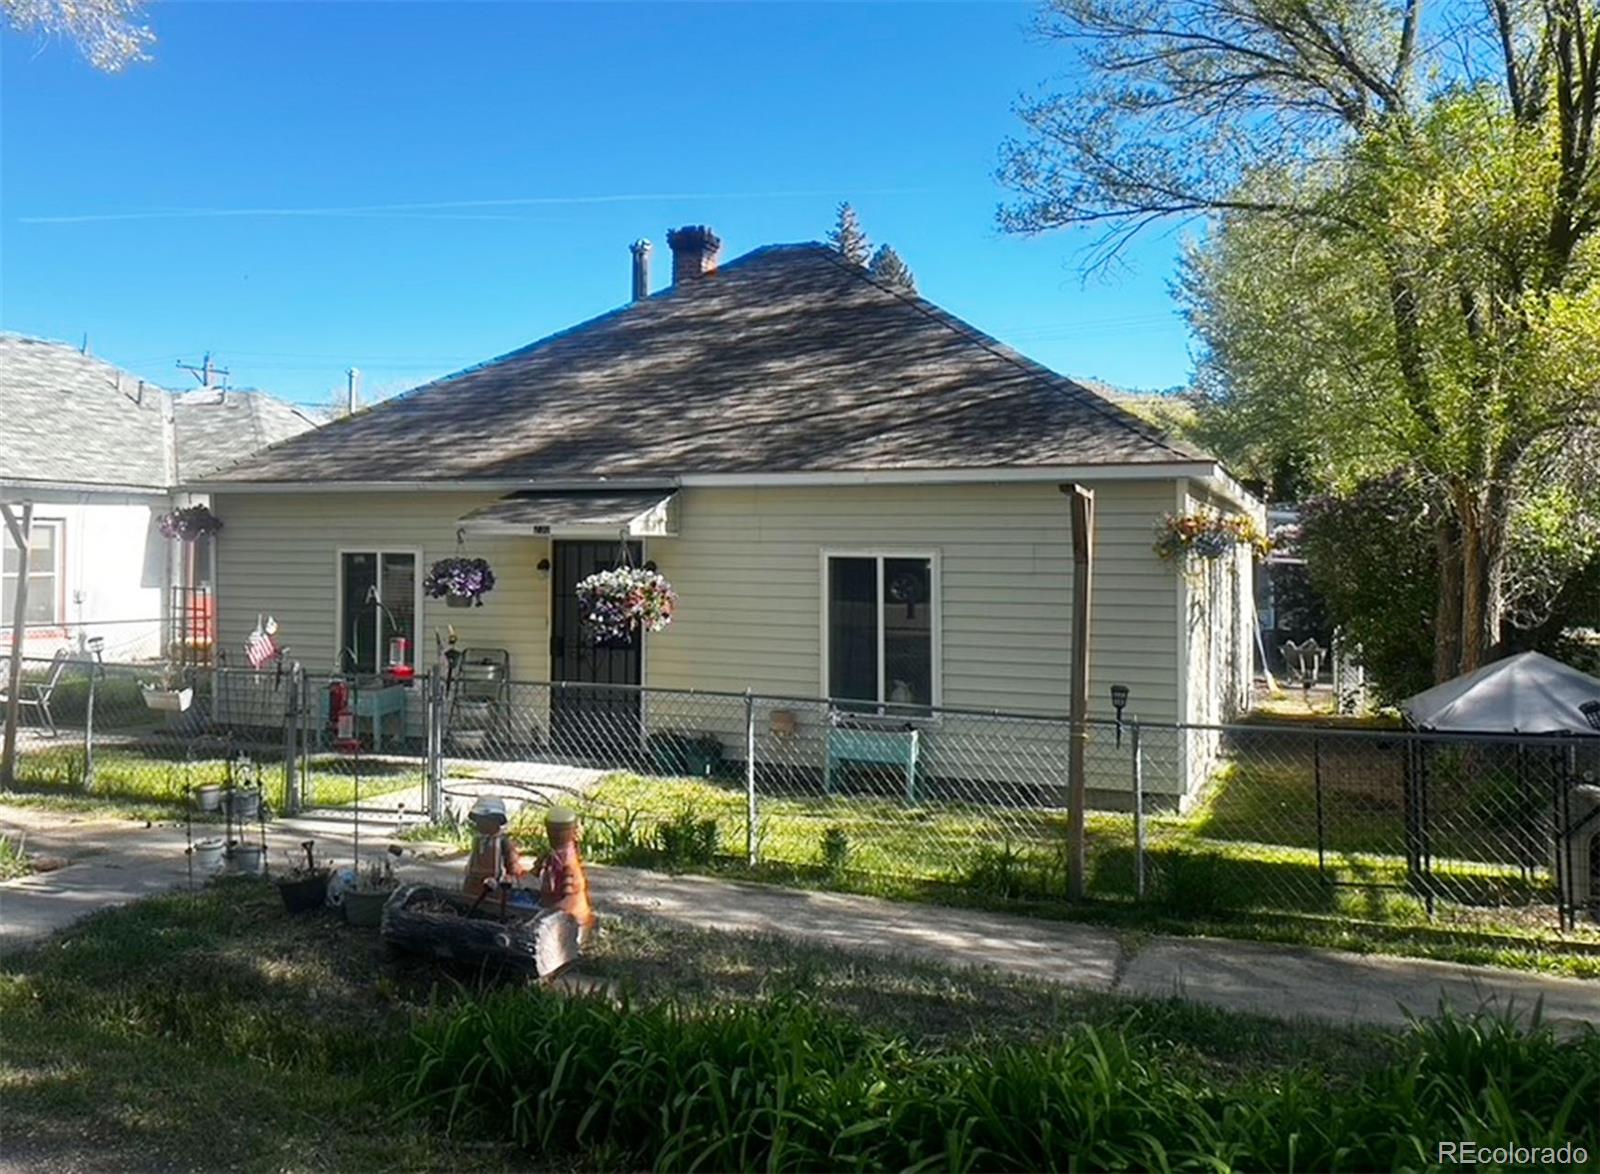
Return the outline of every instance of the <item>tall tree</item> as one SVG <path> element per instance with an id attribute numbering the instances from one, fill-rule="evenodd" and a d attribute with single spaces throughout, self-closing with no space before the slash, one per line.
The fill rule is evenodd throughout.
<path id="1" fill-rule="evenodd" d="M 1087 69 L 1084 87 L 1027 101 L 1018 108 L 1031 134 L 1004 147 L 1001 175 L 1021 197 L 1001 214 L 1001 227 L 1021 233 L 1084 225 L 1098 230 L 1084 264 L 1105 265 L 1145 226 L 1172 218 L 1202 217 L 1213 231 L 1185 276 L 1186 297 L 1208 351 L 1200 373 L 1241 451 L 1333 487 L 1410 467 L 1428 492 L 1441 581 L 1434 623 L 1441 676 L 1477 666 L 1501 637 L 1510 539 L 1529 462 L 1559 457 L 1595 405 L 1593 326 L 1600 318 L 1595 235 L 1599 222 L 1600 15 L 1593 0 L 1452 0 L 1426 23 L 1420 0 L 1055 0 L 1039 27 L 1075 45 Z"/>
<path id="2" fill-rule="evenodd" d="M 147 58 L 146 50 L 154 41 L 154 34 L 137 20 L 144 0 L 0 0 L 0 9 L 9 24 L 20 33 L 59 38 L 71 41 L 94 67 L 106 72 L 118 72 L 130 64 Z"/>
<path id="3" fill-rule="evenodd" d="M 848 202 L 843 202 L 838 206 L 835 226 L 826 237 L 836 250 L 850 262 L 859 266 L 867 266 L 872 255 L 871 244 L 861 226 L 856 212 Z"/>
<path id="4" fill-rule="evenodd" d="M 916 294 L 916 285 L 914 275 L 899 254 L 890 246 L 885 244 L 874 253 L 868 267 L 869 272 L 874 278 L 891 287 L 907 293 Z"/>

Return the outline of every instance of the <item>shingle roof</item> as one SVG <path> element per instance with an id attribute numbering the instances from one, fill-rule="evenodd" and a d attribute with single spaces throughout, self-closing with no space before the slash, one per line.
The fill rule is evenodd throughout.
<path id="1" fill-rule="evenodd" d="M 110 364 L 64 345 L 11 335 L 0 335 L 0 480 L 127 486 L 161 489 L 173 483 L 171 448 L 165 425 L 166 394 L 157 386 L 143 383 Z"/>
<path id="2" fill-rule="evenodd" d="M 210 480 L 260 482 L 672 477 L 690 473 L 798 472 L 1144 463 L 1202 459 L 1091 391 L 1018 354 L 923 299 L 885 288 L 822 244 L 763 247 L 698 278 L 264 451 Z"/>
<path id="3" fill-rule="evenodd" d="M 314 427 L 314 422 L 292 406 L 260 392 L 206 390 L 175 394 L 64 344 L 0 333 L 0 482 L 58 484 L 163 490 L 176 486 L 181 478 L 214 471 L 263 447 Z"/>
<path id="4" fill-rule="evenodd" d="M 268 446 L 288 439 L 317 426 L 306 413 L 261 391 L 203 389 L 174 394 L 172 400 L 177 449 L 177 482 L 185 482 L 223 469 Z"/>

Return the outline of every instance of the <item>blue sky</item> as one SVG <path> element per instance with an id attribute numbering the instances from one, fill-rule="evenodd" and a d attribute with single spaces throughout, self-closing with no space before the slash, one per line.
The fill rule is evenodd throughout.
<path id="1" fill-rule="evenodd" d="M 258 386 L 301 402 L 323 403 L 353 363 L 371 393 L 389 393 L 509 350 L 626 300 L 629 240 L 656 241 L 655 284 L 665 282 L 667 227 L 706 222 L 724 238 L 726 259 L 764 243 L 821 238 L 840 199 L 854 202 L 870 235 L 903 253 L 926 296 L 1059 370 L 1138 387 L 1166 388 L 1188 378 L 1190 341 L 1169 297 L 1176 238 L 1151 238 L 1131 253 L 1132 272 L 1082 283 L 1073 237 L 1003 238 L 994 227 L 997 145 L 1019 126 L 1009 109 L 1016 95 L 1069 68 L 1063 49 L 1027 37 L 1027 4 L 438 4 L 156 3 L 154 60 L 114 76 L 94 73 L 69 46 L 0 34 L 0 326 L 76 343 L 87 333 L 92 352 L 171 387 L 193 381 L 173 364 L 212 350 L 237 386 Z"/>

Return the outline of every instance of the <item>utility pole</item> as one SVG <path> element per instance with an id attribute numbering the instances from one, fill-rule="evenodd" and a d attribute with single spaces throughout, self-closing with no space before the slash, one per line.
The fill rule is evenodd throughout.
<path id="1" fill-rule="evenodd" d="M 347 415 L 353 415 L 357 407 L 359 382 L 361 375 L 360 370 L 352 366 L 346 370 L 347 382 L 347 394 L 346 401 Z"/>
<path id="2" fill-rule="evenodd" d="M 216 367 L 213 362 L 211 353 L 206 351 L 201 365 L 188 364 L 180 360 L 176 364 L 179 368 L 187 370 L 196 376 L 202 387 L 214 387 L 213 376 L 218 375 L 225 377 L 230 374 L 229 369 Z"/>

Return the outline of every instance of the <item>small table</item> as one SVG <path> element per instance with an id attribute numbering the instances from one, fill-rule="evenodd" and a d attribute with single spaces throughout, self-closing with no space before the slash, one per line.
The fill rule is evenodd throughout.
<path id="1" fill-rule="evenodd" d="M 400 735 L 404 737 L 405 723 L 405 712 L 410 689 L 402 684 L 384 687 L 353 689 L 353 711 L 356 719 L 367 718 L 372 722 L 374 752 L 381 752 L 383 741 L 383 719 L 387 714 L 399 715 Z M 319 689 L 322 726 L 326 728 L 330 719 L 328 691 Z"/>
<path id="2" fill-rule="evenodd" d="M 828 731 L 825 789 L 828 794 L 834 791 L 835 764 L 852 762 L 903 767 L 905 777 L 905 797 L 908 802 L 915 802 L 915 782 L 921 732 L 914 728 L 896 729 L 855 728 L 832 725 Z"/>

